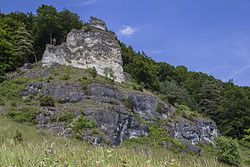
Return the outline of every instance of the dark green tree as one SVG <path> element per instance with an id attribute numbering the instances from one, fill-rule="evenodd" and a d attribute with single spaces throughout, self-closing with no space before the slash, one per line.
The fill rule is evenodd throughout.
<path id="1" fill-rule="evenodd" d="M 37 9 L 37 13 L 36 22 L 38 27 L 48 30 L 49 42 L 51 45 L 53 41 L 53 37 L 56 30 L 61 28 L 61 25 L 59 21 L 59 16 L 57 11 L 55 7 L 51 6 L 43 5 Z"/>
<path id="2" fill-rule="evenodd" d="M 199 94 L 200 98 L 201 99 L 199 104 L 200 112 L 206 116 L 210 116 L 211 118 L 215 118 L 217 115 L 217 108 L 219 107 L 221 98 L 220 94 L 220 90 L 217 84 L 211 81 L 208 80 L 204 82 L 201 88 L 201 90 Z"/>
<path id="3" fill-rule="evenodd" d="M 18 61 L 20 64 L 21 65 L 28 61 L 32 59 L 30 57 L 34 55 L 33 44 L 33 39 L 30 33 L 22 26 L 20 26 L 16 32 L 14 36 L 14 43 L 15 47 L 14 51 L 18 56 Z"/>

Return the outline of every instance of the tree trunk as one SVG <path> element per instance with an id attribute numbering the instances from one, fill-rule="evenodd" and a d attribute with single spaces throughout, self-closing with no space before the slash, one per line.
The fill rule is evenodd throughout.
<path id="1" fill-rule="evenodd" d="M 49 33 L 50 37 L 50 43 L 52 46 L 52 41 L 53 43 L 52 38 L 52 31 L 50 29 L 50 35 Z"/>
<path id="2" fill-rule="evenodd" d="M 35 53 L 33 53 L 35 61 L 36 64 L 37 62 L 37 57 Z"/>

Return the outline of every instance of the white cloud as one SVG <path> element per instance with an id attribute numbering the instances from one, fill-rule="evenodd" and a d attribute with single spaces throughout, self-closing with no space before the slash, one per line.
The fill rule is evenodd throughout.
<path id="1" fill-rule="evenodd" d="M 86 6 L 95 4 L 97 1 L 98 0 L 85 0 L 79 5 L 82 6 Z"/>
<path id="2" fill-rule="evenodd" d="M 149 54 L 157 55 L 160 54 L 161 54 L 165 51 L 161 50 L 149 50 Z"/>
<path id="3" fill-rule="evenodd" d="M 122 29 L 119 30 L 119 33 L 122 35 L 129 37 L 133 35 L 138 29 L 135 27 L 128 26 L 124 25 Z"/>

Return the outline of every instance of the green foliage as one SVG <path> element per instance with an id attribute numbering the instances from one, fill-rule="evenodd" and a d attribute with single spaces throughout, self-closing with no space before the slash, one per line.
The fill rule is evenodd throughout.
<path id="1" fill-rule="evenodd" d="M 43 95 L 39 97 L 40 105 L 43 106 L 50 106 L 54 107 L 56 105 L 54 104 L 55 102 L 53 98 L 54 97 L 48 96 L 43 96 Z"/>
<path id="2" fill-rule="evenodd" d="M 235 165 L 239 165 L 241 161 L 241 158 L 239 150 L 239 146 L 237 141 L 230 138 L 222 137 L 218 137 L 220 138 L 216 138 L 216 153 L 219 160 L 229 164 Z"/>
<path id="3" fill-rule="evenodd" d="M 135 113 L 134 112 L 134 108 L 136 107 L 136 103 L 134 99 L 131 97 L 126 98 L 128 97 L 124 97 L 124 104 L 127 108 L 131 110 L 131 112 Z"/>
<path id="4" fill-rule="evenodd" d="M 80 80 L 84 91 L 85 91 L 86 94 L 88 94 L 88 84 L 90 84 L 92 82 L 87 76 L 83 76 L 81 80 Z"/>
<path id="5" fill-rule="evenodd" d="M 96 128 L 95 127 L 92 131 L 92 134 L 100 134 L 99 130 Z"/>
<path id="6" fill-rule="evenodd" d="M 84 129 L 95 128 L 96 126 L 97 125 L 95 120 L 94 119 L 90 121 L 88 117 L 83 115 L 81 115 L 75 122 L 73 125 L 73 129 L 75 133 L 76 136 L 74 136 L 78 139 L 81 139 L 81 136 L 83 136 L 83 133 Z"/>
<path id="7" fill-rule="evenodd" d="M 22 110 L 17 110 L 12 108 L 6 113 L 8 117 L 12 119 L 17 122 L 21 123 L 23 122 L 27 122 L 35 124 L 37 123 L 36 119 L 36 115 L 39 114 L 39 110 L 38 112 L 37 109 L 29 107 L 25 107 L 25 108 L 20 109 Z"/>
<path id="8" fill-rule="evenodd" d="M 212 117 L 214 118 L 222 134 L 225 135 L 241 139 L 242 138 L 244 133 L 244 129 L 249 129 L 250 127 L 249 120 L 250 122 L 250 94 L 242 88 L 240 87 L 235 86 L 229 83 L 222 92 L 223 97 L 221 101 L 221 104 L 218 109 L 216 117 Z"/>
<path id="9" fill-rule="evenodd" d="M 28 81 L 28 79 L 26 78 L 15 78 L 17 79 L 5 80 L 4 82 L 0 83 L 0 96 L 6 97 L 6 98 L 10 99 L 14 99 L 21 98 L 20 93 L 25 90 L 26 84 Z"/>
<path id="10" fill-rule="evenodd" d="M 68 74 L 66 74 L 60 77 L 62 78 L 59 79 L 64 80 L 69 80 L 70 79 L 70 75 Z"/>
<path id="11" fill-rule="evenodd" d="M 21 136 L 23 136 L 21 132 L 17 129 L 16 130 L 14 137 L 13 135 L 13 139 L 15 143 L 15 144 L 19 144 L 17 143 L 22 144 L 23 142 L 23 137 Z"/>
<path id="12" fill-rule="evenodd" d="M 72 122 L 74 117 L 72 113 L 68 112 L 64 113 L 63 114 L 59 116 L 58 120 L 61 122 L 63 122 L 64 121 L 69 123 Z"/>
<path id="13" fill-rule="evenodd" d="M 176 114 L 181 116 L 187 119 L 188 120 L 189 120 L 193 121 L 197 118 L 202 116 L 196 111 L 192 111 L 189 107 L 184 105 L 180 105 L 176 104 L 176 109 L 177 107 Z"/>
<path id="14" fill-rule="evenodd" d="M 11 107 L 16 107 L 17 106 L 15 101 L 12 101 L 10 104 Z"/>
<path id="15" fill-rule="evenodd" d="M 177 139 L 173 139 L 172 137 L 168 136 L 167 137 L 167 133 L 166 129 L 162 128 L 159 128 L 159 124 L 154 124 L 149 127 L 149 131 L 148 136 L 142 136 L 138 138 L 129 139 L 128 141 L 123 141 L 126 143 L 132 144 L 133 143 L 141 144 L 145 146 L 146 145 L 153 145 L 153 146 L 158 148 L 163 146 L 163 142 L 167 143 L 168 144 L 173 146 L 167 148 L 175 152 L 179 152 L 184 150 L 186 149 L 184 145 Z"/>
<path id="16" fill-rule="evenodd" d="M 4 106 L 5 104 L 3 99 L 0 95 L 0 106 Z"/>
<path id="17" fill-rule="evenodd" d="M 220 95 L 220 91 L 218 87 L 215 82 L 210 81 L 206 80 L 203 85 L 199 94 L 200 98 L 199 109 L 200 107 L 200 112 L 206 116 L 216 117 L 217 115 L 217 109 L 220 104 L 221 97 Z"/>
<path id="18" fill-rule="evenodd" d="M 107 81 L 108 80 L 110 79 L 113 83 L 114 81 L 116 78 L 116 76 L 114 74 L 113 70 L 111 68 L 105 67 L 104 69 L 104 73 L 106 77 Z"/>
<path id="19" fill-rule="evenodd" d="M 157 112 L 161 114 L 164 114 L 165 112 L 164 108 L 162 103 L 158 103 L 157 106 L 155 113 L 156 112 Z"/>
<path id="20" fill-rule="evenodd" d="M 171 80 L 170 82 L 166 80 L 166 81 L 161 83 L 160 86 L 160 92 L 165 95 L 164 96 L 171 104 L 178 103 L 185 103 L 183 104 L 187 103 L 188 99 L 189 98 L 186 90 L 182 87 L 177 85 L 174 80 Z"/>
<path id="21" fill-rule="evenodd" d="M 250 129 L 245 129 L 244 132 L 246 133 L 243 138 L 243 139 L 241 140 L 246 141 L 250 142 Z"/>
<path id="22" fill-rule="evenodd" d="M 97 71 L 95 67 L 91 68 L 86 69 L 88 70 L 88 71 L 91 75 L 94 80 L 97 76 Z"/>
<path id="23" fill-rule="evenodd" d="M 84 27 L 84 32 L 88 32 L 92 31 L 92 29 L 89 24 L 85 24 Z"/>

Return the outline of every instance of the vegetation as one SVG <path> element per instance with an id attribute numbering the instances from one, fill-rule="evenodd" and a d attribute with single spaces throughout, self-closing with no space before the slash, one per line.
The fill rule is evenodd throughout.
<path id="1" fill-rule="evenodd" d="M 239 165 L 241 161 L 239 146 L 236 140 L 230 139 L 232 138 L 221 137 L 216 139 L 216 153 L 218 157 L 219 160 L 233 165 Z"/>
<path id="2" fill-rule="evenodd" d="M 150 126 L 148 137 L 143 136 L 139 138 L 126 141 L 121 147 L 113 148 L 94 148 L 85 143 L 72 140 L 41 136 L 37 129 L 20 123 L 36 124 L 36 115 L 40 113 L 35 107 L 22 107 L 23 103 L 29 105 L 36 104 L 31 96 L 21 100 L 21 93 L 26 89 L 26 85 L 33 80 L 44 82 L 71 82 L 80 81 L 84 90 L 88 94 L 88 85 L 92 82 L 104 82 L 103 78 L 109 83 L 115 85 L 114 81 L 116 77 L 113 70 L 109 68 L 104 69 L 105 78 L 97 75 L 97 71 L 94 67 L 87 70 L 87 75 L 82 75 L 83 70 L 75 69 L 71 67 L 58 67 L 46 78 L 32 78 L 32 80 L 22 77 L 25 71 L 21 72 L 17 69 L 27 62 L 33 63 L 41 60 L 46 44 L 58 45 L 65 41 L 68 32 L 73 28 L 80 29 L 83 25 L 78 15 L 65 9 L 59 12 L 52 6 L 42 5 L 37 9 L 36 14 L 17 12 L 6 14 L 0 13 L 0 107 L 10 108 L 6 114 L 13 122 L 4 118 L 0 114 L 0 166 L 25 166 L 28 161 L 33 164 L 38 163 L 42 166 L 142 166 L 227 166 L 217 160 L 233 165 L 238 165 L 242 162 L 249 165 L 250 115 L 250 88 L 235 85 L 231 79 L 226 83 L 204 73 L 190 71 L 184 66 L 173 66 L 164 62 L 156 62 L 143 52 L 136 52 L 131 46 L 127 46 L 119 41 L 122 53 L 124 71 L 132 77 L 133 83 L 123 83 L 118 86 L 129 87 L 136 91 L 147 92 L 157 95 L 165 102 L 176 108 L 176 115 L 192 121 L 199 117 L 206 117 L 215 121 L 222 135 L 227 136 L 216 139 L 217 143 L 216 152 L 210 146 L 203 146 L 208 153 L 202 153 L 201 157 L 196 157 L 181 153 L 185 148 L 179 141 L 165 135 L 169 133 L 157 123 Z M 95 135 L 101 135 L 96 126 L 96 122 L 90 119 L 82 112 L 81 116 L 73 123 L 73 113 L 68 112 L 59 115 L 58 121 L 72 123 L 72 128 L 75 133 L 75 138 L 82 139 L 85 133 L 91 133 Z M 134 112 L 135 102 L 132 97 L 124 97 L 124 104 L 136 117 L 139 121 L 144 123 L 141 117 Z M 55 102 L 52 97 L 39 95 L 40 106 L 55 106 Z M 47 142 L 49 138 L 54 141 L 59 140 L 55 146 L 47 147 L 40 149 L 40 143 Z M 15 70 L 22 76 L 9 79 L 3 75 Z M 149 150 L 146 155 L 145 151 L 136 152 L 132 150 L 131 146 L 136 148 L 140 147 Z M 169 151 L 162 148 L 163 142 L 174 146 Z M 155 112 L 164 113 L 163 107 L 159 102 Z M 90 25 L 85 24 L 85 32 L 91 31 Z M 33 155 L 40 150 L 42 154 L 42 158 Z M 63 103 L 62 99 L 58 99 L 58 103 Z M 43 68 L 48 71 L 53 68 Z M 90 95 L 85 98 L 91 100 Z M 113 109 L 112 105 L 106 107 Z M 71 64 L 70 59 L 66 61 Z M 111 30 L 109 32 L 115 35 Z"/>
<path id="3" fill-rule="evenodd" d="M 162 100 L 166 101 L 173 105 L 177 104 L 181 105 L 185 105 L 189 107 L 191 111 L 198 111 L 202 116 L 209 117 L 216 122 L 220 131 L 223 135 L 230 136 L 234 138 L 242 139 L 248 132 L 244 131 L 250 128 L 250 87 L 241 87 L 234 85 L 231 80 L 225 83 L 216 79 L 212 76 L 199 72 L 188 71 L 185 66 L 179 66 L 175 67 L 163 62 L 156 62 L 149 57 L 143 52 L 135 52 L 131 46 L 127 47 L 124 43 L 119 42 L 122 50 L 123 65 L 124 71 L 130 74 L 134 80 L 136 80 L 139 85 L 143 84 L 145 88 L 154 92 L 160 96 Z M 199 113 L 192 113 L 197 115 Z"/>
<path id="4" fill-rule="evenodd" d="M 49 96 L 45 96 L 41 95 L 39 98 L 40 104 L 42 106 L 53 106 L 51 107 L 55 106 L 55 102 L 53 98 L 54 97 Z"/>
<path id="5" fill-rule="evenodd" d="M 0 154 L 1 160 L 0 165 L 3 166 L 43 166 L 94 166 L 102 166 L 106 167 L 113 166 L 148 166 L 167 167 L 174 163 L 177 166 L 183 166 L 212 167 L 216 166 L 227 167 L 228 165 L 219 162 L 216 157 L 210 154 L 206 154 L 206 156 L 199 157 L 195 157 L 188 154 L 179 153 L 177 154 L 163 148 L 146 147 L 142 148 L 138 144 L 132 143 L 126 143 L 119 147 L 93 147 L 86 143 L 75 140 L 71 140 L 63 138 L 54 137 L 49 134 L 49 132 L 43 131 L 43 133 L 35 127 L 30 126 L 14 122 L 0 116 Z M 14 143 L 14 136 L 21 136 L 22 142 L 19 145 L 19 142 Z M 131 146 L 142 149 L 133 149 L 128 146 Z M 18 127 L 18 133 L 16 133 L 16 127 Z M 21 135 L 17 134 L 20 132 Z"/>
<path id="6" fill-rule="evenodd" d="M 26 107 L 19 110 L 18 110 L 14 108 L 12 108 L 6 113 L 8 117 L 12 119 L 17 122 L 21 123 L 23 122 L 27 122 L 35 124 L 37 123 L 36 119 L 36 115 L 40 113 L 39 112 L 36 108 Z"/>
<path id="7" fill-rule="evenodd" d="M 35 15 L 31 12 L 26 14 L 21 12 L 11 12 L 10 14 L 6 14 L 0 13 L 0 76 L 4 75 L 6 72 L 14 70 L 22 65 L 27 62 L 36 62 L 41 59 L 46 45 L 47 43 L 59 45 L 66 40 L 67 33 L 73 29 L 82 29 L 83 24 L 78 15 L 69 11 L 70 10 L 64 9 L 58 12 L 54 6 L 41 5 L 37 10 Z"/>

